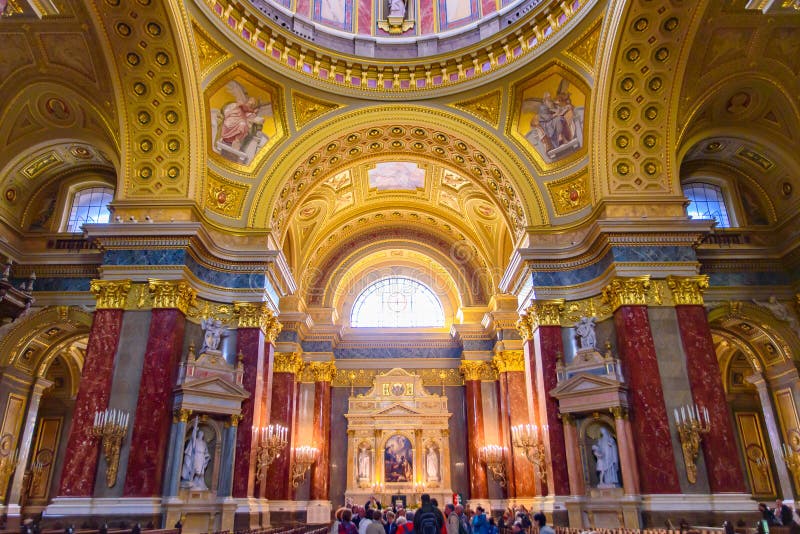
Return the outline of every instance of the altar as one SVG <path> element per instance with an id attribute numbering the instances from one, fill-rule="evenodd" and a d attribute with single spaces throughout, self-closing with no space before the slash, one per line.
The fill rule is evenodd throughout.
<path id="1" fill-rule="evenodd" d="M 428 392 L 423 386 L 421 377 L 400 369 L 394 369 L 376 377 L 371 390 L 364 395 L 350 395 L 348 407 L 348 455 L 346 500 L 361 504 L 365 502 L 373 495 L 387 506 L 393 498 L 404 499 L 408 506 L 418 505 L 421 494 L 426 493 L 439 499 L 440 503 L 448 502 L 452 497 L 450 472 L 449 435 L 449 419 L 452 415 L 448 410 L 446 396 Z"/>

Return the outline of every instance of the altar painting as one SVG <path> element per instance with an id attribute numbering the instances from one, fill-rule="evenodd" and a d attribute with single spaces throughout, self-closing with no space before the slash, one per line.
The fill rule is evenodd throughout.
<path id="1" fill-rule="evenodd" d="M 384 459 L 385 463 L 384 470 L 386 483 L 409 482 L 413 480 L 413 465 L 412 446 L 410 440 L 404 436 L 400 435 L 394 435 L 388 439 L 385 446 Z"/>

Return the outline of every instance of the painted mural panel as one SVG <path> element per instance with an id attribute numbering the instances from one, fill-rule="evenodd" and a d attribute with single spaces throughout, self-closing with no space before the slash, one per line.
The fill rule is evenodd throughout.
<path id="1" fill-rule="evenodd" d="M 425 182 L 425 170 L 419 167 L 415 163 L 409 162 L 388 162 L 384 163 L 379 163 L 372 169 L 368 170 L 369 184 L 369 188 L 375 188 L 379 190 L 415 190 L 419 188 L 424 188 Z"/>
<path id="2" fill-rule="evenodd" d="M 524 81 L 515 87 L 515 107 L 510 132 L 537 161 L 545 165 L 573 159 L 578 154 L 584 152 L 585 138 L 585 121 L 588 89 L 582 81 L 560 67 L 552 67 L 541 74 Z"/>
<path id="3" fill-rule="evenodd" d="M 439 30 L 443 31 L 465 25 L 480 18 L 480 13 L 478 0 L 438 0 Z"/>
<path id="4" fill-rule="evenodd" d="M 313 20 L 334 28 L 348 32 L 353 30 L 353 6 L 354 0 L 314 0 Z"/>
<path id="5" fill-rule="evenodd" d="M 410 441 L 407 437 L 400 435 L 394 435 L 387 440 L 384 450 L 384 463 L 385 483 L 409 482 L 413 480 L 413 467 L 412 446 Z"/>

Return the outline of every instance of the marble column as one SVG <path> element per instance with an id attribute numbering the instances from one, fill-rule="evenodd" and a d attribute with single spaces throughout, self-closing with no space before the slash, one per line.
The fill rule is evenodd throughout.
<path id="1" fill-rule="evenodd" d="M 603 291 L 603 299 L 612 307 L 617 340 L 617 347 L 628 382 L 632 430 L 636 438 L 635 447 L 640 479 L 641 491 L 646 494 L 676 494 L 681 492 L 674 457 L 668 419 L 653 337 L 648 318 L 646 294 L 650 286 L 649 275 L 640 277 L 614 278 Z"/>
<path id="2" fill-rule="evenodd" d="M 331 410 L 331 383 L 336 371 L 335 363 L 331 362 L 315 362 L 311 364 L 311 371 L 315 380 L 313 418 L 313 446 L 317 447 L 319 451 L 317 459 L 311 468 L 310 481 L 310 500 L 319 501 L 328 501 L 330 497 L 330 454 Z"/>
<path id="3" fill-rule="evenodd" d="M 10 491 L 9 498 L 7 502 L 9 506 L 9 515 L 11 515 L 11 507 L 21 504 L 21 499 L 23 487 L 23 481 L 31 452 L 41 398 L 47 388 L 51 387 L 53 382 L 42 377 L 37 377 L 31 389 L 28 406 L 25 419 L 21 438 L 18 444 L 18 466 L 15 472 Z"/>
<path id="4" fill-rule="evenodd" d="M 461 371 L 465 379 L 465 390 L 466 418 L 468 441 L 467 454 L 469 467 L 470 487 L 469 500 L 487 501 L 489 497 L 486 467 L 480 460 L 480 450 L 485 443 L 483 412 L 483 402 L 481 388 L 481 378 L 490 373 L 487 362 L 466 360 L 461 362 Z"/>
<path id="5" fill-rule="evenodd" d="M 586 491 L 584 473 L 580 452 L 577 428 L 572 415 L 565 413 L 562 417 L 565 447 L 565 455 L 569 480 L 569 493 L 573 496 L 584 496 Z"/>
<path id="6" fill-rule="evenodd" d="M 237 342 L 237 353 L 242 359 L 244 369 L 243 388 L 251 394 L 242 404 L 242 418 L 237 431 L 237 435 L 232 494 L 235 498 L 256 497 L 256 478 L 258 439 L 255 429 L 269 425 L 269 398 L 267 394 L 274 351 L 274 343 L 282 327 L 274 314 L 264 303 L 234 303 L 238 319 Z"/>
<path id="7" fill-rule="evenodd" d="M 182 409 L 175 412 L 173 420 L 170 438 L 172 445 L 172 456 L 168 462 L 168 471 L 166 477 L 165 484 L 164 495 L 168 497 L 177 496 L 179 489 L 184 458 L 184 444 L 188 420 L 191 415 L 191 410 Z"/>
<path id="8" fill-rule="evenodd" d="M 782 437 L 775 414 L 768 386 L 765 379 L 761 373 L 753 373 L 745 379 L 756 387 L 760 401 L 769 443 L 775 463 L 776 470 L 778 477 L 778 482 L 783 500 L 794 500 L 794 495 L 792 487 L 792 477 L 783 459 L 782 442 Z"/>
<path id="9" fill-rule="evenodd" d="M 95 414 L 108 408 L 113 374 L 114 362 L 121 333 L 123 310 L 131 285 L 130 280 L 114 281 L 94 280 L 89 287 L 97 300 L 78 391 L 71 423 L 58 495 L 66 497 L 89 497 L 93 494 L 101 442 L 90 434 Z"/>
<path id="10" fill-rule="evenodd" d="M 505 350 L 497 353 L 493 361 L 499 372 L 501 385 L 505 386 L 505 398 L 501 397 L 501 406 L 505 401 L 505 406 L 507 426 L 503 426 L 503 438 L 509 451 L 507 465 L 514 475 L 509 478 L 509 497 L 522 498 L 532 497 L 536 495 L 534 467 L 521 450 L 517 450 L 513 446 L 511 438 L 511 428 L 517 425 L 529 424 L 531 420 L 528 411 L 528 404 L 527 397 L 528 387 L 525 372 L 525 362 L 523 350 Z"/>
<path id="11" fill-rule="evenodd" d="M 149 280 L 149 289 L 153 297 L 153 306 L 131 438 L 131 445 L 123 493 L 124 497 L 154 497 L 160 495 L 168 446 L 172 412 L 173 390 L 177 377 L 177 371 L 183 345 L 186 312 L 190 303 L 195 297 L 195 292 L 186 281 L 171 281 Z"/>
<path id="12" fill-rule="evenodd" d="M 226 423 L 223 434 L 223 441 L 221 455 L 221 465 L 217 495 L 224 498 L 232 496 L 233 482 L 233 469 L 235 461 L 236 449 L 236 437 L 241 415 L 237 414 L 230 416 L 229 422 Z"/>
<path id="13" fill-rule="evenodd" d="M 744 493 L 745 488 L 734 430 L 727 404 L 722 378 L 703 302 L 702 291 L 708 287 L 708 275 L 685 277 L 668 277 L 667 281 L 674 298 L 678 325 L 687 362 L 687 370 L 694 404 L 709 410 L 710 430 L 701 441 L 711 493 Z"/>
<path id="14" fill-rule="evenodd" d="M 522 337 L 531 370 L 534 389 L 534 402 L 537 406 L 538 417 L 536 421 L 540 428 L 547 426 L 548 431 L 543 434 L 547 461 L 547 483 L 541 494 L 569 495 L 569 477 L 567 467 L 564 430 L 561 420 L 557 401 L 548 393 L 558 385 L 556 368 L 558 360 L 564 350 L 561 332 L 560 314 L 564 307 L 564 300 L 535 300 L 518 322 L 518 329 Z"/>
<path id="15" fill-rule="evenodd" d="M 615 407 L 610 409 L 615 419 L 615 429 L 617 436 L 618 449 L 623 486 L 625 494 L 632 495 L 638 494 L 640 490 L 638 471 L 635 452 L 633 444 L 634 438 L 630 429 L 630 423 L 628 419 L 628 411 L 621 407 Z"/>
<path id="16" fill-rule="evenodd" d="M 293 489 L 290 482 L 290 475 L 292 456 L 293 421 L 297 397 L 296 391 L 297 387 L 296 376 L 302 370 L 303 362 L 300 353 L 275 352 L 272 380 L 272 395 L 270 419 L 270 424 L 279 424 L 286 428 L 289 442 L 286 449 L 269 467 L 266 479 L 265 497 L 271 500 L 291 500 Z"/>

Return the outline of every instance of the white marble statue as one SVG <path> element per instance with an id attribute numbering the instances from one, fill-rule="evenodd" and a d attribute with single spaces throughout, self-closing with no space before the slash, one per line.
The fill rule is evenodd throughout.
<path id="1" fill-rule="evenodd" d="M 191 438 L 188 442 L 184 451 L 184 461 L 181 476 L 183 486 L 195 490 L 208 490 L 205 480 L 205 473 L 211 456 L 202 430 L 198 430 L 198 421 L 196 418 Z"/>
<path id="2" fill-rule="evenodd" d="M 439 461 L 438 454 L 434 446 L 430 446 L 427 453 L 426 458 L 426 465 L 427 477 L 429 481 L 439 481 Z"/>
<path id="3" fill-rule="evenodd" d="M 201 319 L 201 327 L 204 331 L 204 341 L 201 349 L 201 353 L 207 350 L 213 351 L 217 351 L 222 337 L 225 335 L 225 328 L 219 319 Z"/>
<path id="4" fill-rule="evenodd" d="M 595 317 L 582 317 L 575 325 L 578 338 L 579 348 L 581 350 L 594 350 L 596 347 L 596 335 L 595 331 L 596 319 Z"/>
<path id="5" fill-rule="evenodd" d="M 596 458 L 596 469 L 598 476 L 598 488 L 614 488 L 619 487 L 619 458 L 616 440 L 609 433 L 607 428 L 601 426 L 600 431 L 600 437 L 596 443 L 592 447 L 592 451 Z"/>
<path id="6" fill-rule="evenodd" d="M 776 296 L 770 296 L 768 301 L 760 301 L 753 299 L 755 304 L 767 309 L 779 320 L 788 323 L 790 328 L 800 337 L 800 324 L 797 319 L 788 308 L 786 305 L 777 300 Z"/>
<path id="7" fill-rule="evenodd" d="M 404 0 L 389 0 L 389 17 L 399 17 L 404 18 L 406 14 L 406 4 Z"/>
<path id="8" fill-rule="evenodd" d="M 358 479 L 370 479 L 370 467 L 371 461 L 369 451 L 367 448 L 359 448 L 358 461 Z"/>

